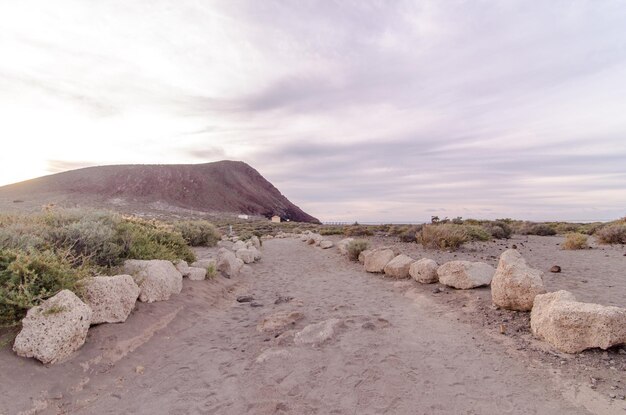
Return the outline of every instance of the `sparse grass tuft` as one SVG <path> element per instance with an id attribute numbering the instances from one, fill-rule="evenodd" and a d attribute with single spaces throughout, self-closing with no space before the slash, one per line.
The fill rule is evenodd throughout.
<path id="1" fill-rule="evenodd" d="M 207 272 L 206 277 L 208 279 L 214 279 L 217 275 L 217 269 L 215 265 L 214 264 L 210 264 L 207 268 Z"/>
<path id="2" fill-rule="evenodd" d="M 358 261 L 359 256 L 361 252 L 366 250 L 369 246 L 368 241 L 360 239 L 361 240 L 354 240 L 350 242 L 347 247 L 348 254 L 348 258 L 352 261 Z"/>
<path id="3" fill-rule="evenodd" d="M 564 243 L 562 245 L 562 249 L 569 250 L 577 250 L 584 249 L 588 248 L 587 242 L 588 236 L 583 234 L 577 233 L 570 233 L 566 235 Z"/>

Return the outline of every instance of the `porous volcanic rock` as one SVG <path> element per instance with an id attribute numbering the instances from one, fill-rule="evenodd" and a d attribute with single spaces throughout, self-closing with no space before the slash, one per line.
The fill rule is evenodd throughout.
<path id="1" fill-rule="evenodd" d="M 510 249 L 501 254 L 497 268 L 491 283 L 492 303 L 498 307 L 511 310 L 524 311 L 529 311 L 532 309 L 535 296 L 546 292 L 543 280 L 544 275 L 542 271 L 531 268 L 517 250 Z"/>
<path id="2" fill-rule="evenodd" d="M 68 290 L 63 290 L 39 305 L 30 309 L 22 322 L 22 328 L 14 341 L 13 350 L 21 357 L 33 357 L 47 365 L 56 363 L 65 359 L 84 344 L 91 321 L 92 309 L 82 301 L 72 292 Z"/>
<path id="3" fill-rule="evenodd" d="M 140 289 L 130 275 L 117 275 L 115 276 L 98 276 L 88 279 L 84 289 L 84 299 L 86 303 L 92 310 L 91 324 L 110 323 L 118 323 L 126 321 L 129 315 L 135 306 L 138 297 L 140 293 Z"/>
<path id="4" fill-rule="evenodd" d="M 459 289 L 469 289 L 489 285 L 495 272 L 494 268 L 488 264 L 480 262 L 460 261 L 450 261 L 440 266 L 437 271 L 439 282 L 448 286 Z"/>

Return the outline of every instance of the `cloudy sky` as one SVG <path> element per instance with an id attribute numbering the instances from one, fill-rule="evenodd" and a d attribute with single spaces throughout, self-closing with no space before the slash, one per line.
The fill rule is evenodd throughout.
<path id="1" fill-rule="evenodd" d="M 0 0 L 0 185 L 83 166 L 130 163 L 199 163 L 231 158 L 248 162 L 304 210 L 324 220 L 419 221 L 434 215 L 454 217 L 596 220 L 611 219 L 626 215 L 626 3 L 618 1 L 347 1 L 68 0 Z"/>

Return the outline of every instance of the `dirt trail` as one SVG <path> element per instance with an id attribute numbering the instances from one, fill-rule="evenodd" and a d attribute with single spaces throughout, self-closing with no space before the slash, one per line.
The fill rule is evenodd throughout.
<path id="1" fill-rule="evenodd" d="M 0 413 L 32 407 L 39 390 L 47 390 L 41 403 L 42 413 L 119 414 L 283 414 L 563 414 L 624 413 L 621 407 L 607 413 L 605 408 L 591 412 L 573 402 L 585 398 L 558 382 L 544 366 L 512 357 L 492 340 L 473 331 L 472 326 L 459 322 L 449 308 L 425 296 L 406 295 L 406 285 L 364 273 L 359 265 L 350 263 L 332 250 L 318 250 L 295 240 L 275 240 L 264 243 L 262 262 L 253 266 L 255 275 L 224 285 L 220 301 L 206 286 L 212 283 L 185 281 L 184 293 L 165 303 L 142 305 L 123 326 L 104 325 L 93 330 L 88 343 L 72 361 L 47 369 L 2 350 L 0 360 L 10 370 L 0 373 L 0 383 L 6 387 L 11 377 L 23 389 L 0 394 Z M 289 333 L 278 336 L 257 331 L 257 323 L 265 316 L 284 310 L 301 312 L 306 317 L 291 328 L 295 332 L 310 324 L 338 317 L 344 323 L 332 339 L 318 347 L 294 345 Z M 240 294 L 251 294 L 262 307 L 234 301 L 233 288 Z M 135 329 L 135 343 L 121 335 Z M 278 296 L 293 297 L 291 301 L 274 304 Z M 131 344 L 133 350 L 118 350 L 121 344 Z M 143 320 L 145 313 L 154 316 L 150 321 Z M 583 402 L 593 410 L 592 402 Z"/>

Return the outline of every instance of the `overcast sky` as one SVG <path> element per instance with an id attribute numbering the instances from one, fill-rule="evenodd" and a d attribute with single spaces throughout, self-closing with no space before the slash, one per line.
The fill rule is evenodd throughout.
<path id="1" fill-rule="evenodd" d="M 0 185 L 83 166 L 128 163 L 198 163 L 227 159 L 245 160 L 306 211 L 323 220 L 420 221 L 434 215 L 456 217 L 591 220 L 626 216 L 626 3 L 619 1 L 334 1 L 78 0 L 0 1 Z"/>

